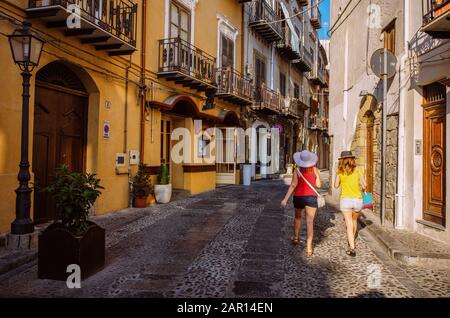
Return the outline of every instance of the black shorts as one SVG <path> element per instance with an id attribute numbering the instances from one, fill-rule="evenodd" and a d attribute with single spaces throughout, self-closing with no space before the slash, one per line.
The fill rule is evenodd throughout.
<path id="1" fill-rule="evenodd" d="M 318 200 L 316 196 L 294 196 L 293 202 L 294 204 L 295 209 L 303 209 L 307 206 L 313 208 L 318 208 Z"/>

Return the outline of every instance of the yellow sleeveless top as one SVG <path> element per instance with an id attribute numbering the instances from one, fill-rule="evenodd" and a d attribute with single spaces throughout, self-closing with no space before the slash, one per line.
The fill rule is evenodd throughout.
<path id="1" fill-rule="evenodd" d="M 358 166 L 353 173 L 352 175 L 339 174 L 340 179 L 341 183 L 341 198 L 347 198 L 358 199 L 362 198 L 362 193 L 360 187 L 360 180 L 359 178 L 363 176 L 362 171 Z"/>

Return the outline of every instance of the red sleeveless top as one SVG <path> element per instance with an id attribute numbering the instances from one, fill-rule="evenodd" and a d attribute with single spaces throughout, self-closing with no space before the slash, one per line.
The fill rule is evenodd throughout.
<path id="1" fill-rule="evenodd" d="M 298 184 L 295 192 L 295 196 L 305 197 L 306 196 L 312 196 L 317 197 L 317 195 L 304 180 L 299 174 L 298 176 L 298 172 L 296 169 L 296 171 L 298 178 Z M 315 187 L 316 179 L 316 175 L 313 170 L 313 172 L 308 173 L 302 172 L 302 174 L 308 181 L 313 187 Z"/>

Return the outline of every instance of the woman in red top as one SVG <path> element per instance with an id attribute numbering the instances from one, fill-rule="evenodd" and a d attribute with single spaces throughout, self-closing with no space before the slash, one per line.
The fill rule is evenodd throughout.
<path id="1" fill-rule="evenodd" d="M 299 171 L 312 187 L 321 188 L 321 181 L 319 171 L 316 166 L 318 160 L 318 156 L 308 151 L 294 154 L 294 161 L 300 168 L 295 170 L 291 185 L 284 199 L 281 203 L 281 207 L 285 208 L 289 199 L 294 192 L 294 206 L 296 211 L 294 225 L 294 233 L 291 239 L 294 245 L 299 245 L 299 236 L 301 228 L 302 212 L 306 210 L 307 238 L 307 255 L 312 257 L 313 251 L 312 244 L 313 240 L 314 220 L 318 205 L 317 194 L 299 174 Z"/>

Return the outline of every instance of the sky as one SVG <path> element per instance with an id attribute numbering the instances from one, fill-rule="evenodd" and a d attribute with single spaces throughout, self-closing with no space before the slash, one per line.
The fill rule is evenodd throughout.
<path id="1" fill-rule="evenodd" d="M 322 27 L 319 32 L 319 35 L 320 39 L 329 39 L 327 32 L 329 31 L 330 25 L 330 0 L 324 0 L 324 1 L 320 3 L 320 9 L 322 16 Z"/>

